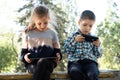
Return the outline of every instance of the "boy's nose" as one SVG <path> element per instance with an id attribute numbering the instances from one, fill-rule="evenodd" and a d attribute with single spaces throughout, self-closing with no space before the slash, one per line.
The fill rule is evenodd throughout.
<path id="1" fill-rule="evenodd" d="M 85 30 L 88 30 L 89 28 L 90 27 L 86 27 Z"/>

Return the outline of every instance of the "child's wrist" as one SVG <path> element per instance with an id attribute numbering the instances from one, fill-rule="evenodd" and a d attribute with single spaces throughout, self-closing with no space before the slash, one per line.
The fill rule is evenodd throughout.
<path id="1" fill-rule="evenodd" d="M 61 49 L 57 48 L 54 48 L 54 52 L 53 52 L 56 57 L 57 52 L 58 53 L 60 54 L 60 61 L 62 58 Z"/>

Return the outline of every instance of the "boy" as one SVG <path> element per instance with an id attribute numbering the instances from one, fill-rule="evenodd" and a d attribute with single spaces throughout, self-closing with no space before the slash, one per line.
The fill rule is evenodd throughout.
<path id="1" fill-rule="evenodd" d="M 92 11 L 88 10 L 84 10 L 86 11 L 83 11 L 78 22 L 79 28 L 79 30 L 75 32 L 71 35 L 69 36 L 65 42 L 64 48 L 66 53 L 68 54 L 68 74 L 70 75 L 71 79 L 72 80 L 98 80 L 98 78 L 99 72 L 97 59 L 101 56 L 101 52 L 100 43 L 99 39 L 95 40 L 96 41 L 90 42 L 85 40 L 85 37 L 82 36 L 82 34 L 89 35 L 91 35 L 90 32 L 94 23 L 95 23 L 95 15 Z"/>

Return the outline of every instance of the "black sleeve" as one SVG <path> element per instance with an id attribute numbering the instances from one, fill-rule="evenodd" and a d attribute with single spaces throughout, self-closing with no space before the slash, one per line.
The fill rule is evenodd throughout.
<path id="1" fill-rule="evenodd" d="M 21 52 L 20 59 L 22 62 L 26 62 L 24 58 L 25 54 L 29 53 L 28 52 L 28 49 L 24 49 L 22 48 Z"/>
<path id="2" fill-rule="evenodd" d="M 60 53 L 60 61 L 62 58 L 61 50 L 58 48 L 54 48 L 54 52 L 53 53 L 56 58 L 56 53 Z"/>

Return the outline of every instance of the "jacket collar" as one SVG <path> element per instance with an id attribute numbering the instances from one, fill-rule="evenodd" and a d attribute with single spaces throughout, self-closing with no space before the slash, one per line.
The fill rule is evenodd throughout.
<path id="1" fill-rule="evenodd" d="M 76 34 L 83 34 L 80 30 L 79 28 L 76 32 Z M 90 35 L 91 35 L 91 33 L 87 34 Z"/>

